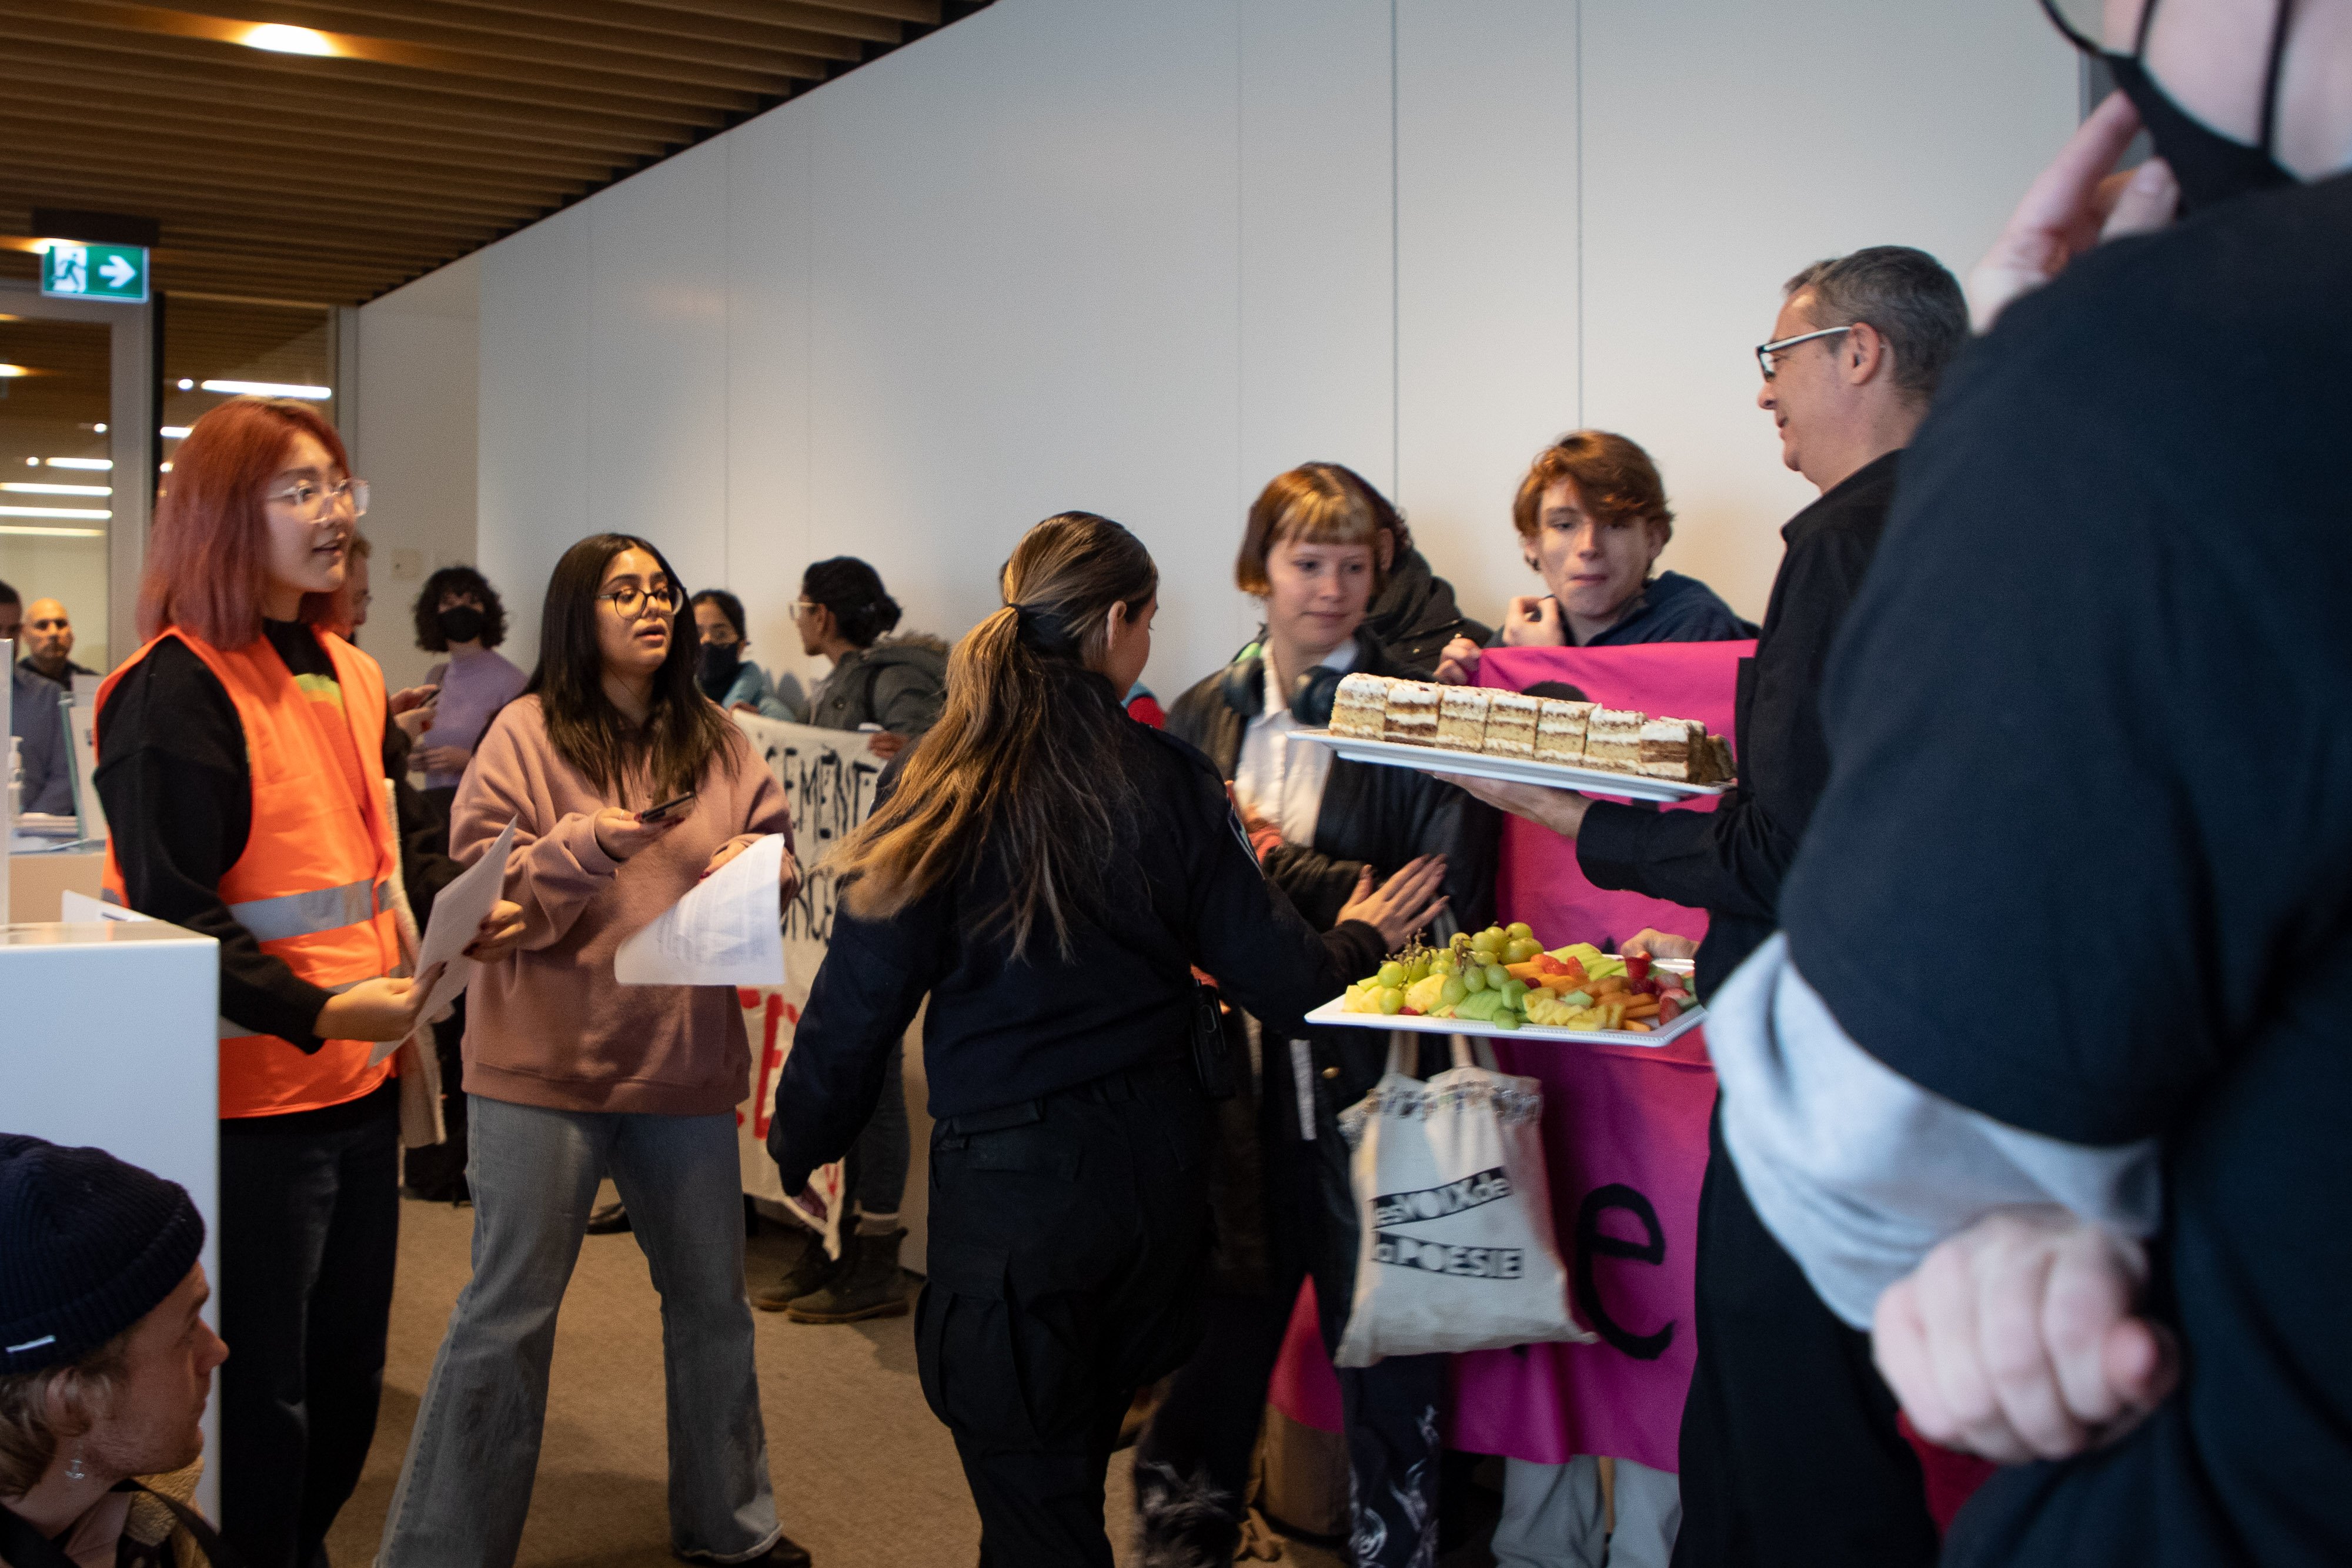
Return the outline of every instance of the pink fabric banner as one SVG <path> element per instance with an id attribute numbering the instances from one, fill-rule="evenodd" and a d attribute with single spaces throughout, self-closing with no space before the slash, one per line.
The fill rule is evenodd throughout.
<path id="1" fill-rule="evenodd" d="M 1452 1445 L 1557 1465 L 1578 1454 L 1611 1455 L 1675 1472 L 1679 1424 L 1696 1354 L 1692 1327 L 1696 1211 L 1716 1083 L 1699 1029 L 1662 1048 L 1573 1046 L 1496 1040 L 1502 1067 L 1544 1084 L 1546 1158 L 1559 1243 L 1570 1270 L 1579 1319 L 1601 1337 L 1592 1345 L 1539 1344 L 1456 1356 Z M 1565 682 L 1603 705 L 1701 720 L 1715 733 L 1730 733 L 1738 660 L 1753 653 L 1752 642 L 1634 645 L 1622 648 L 1492 650 L 1482 659 L 1482 684 L 1521 690 L 1543 681 Z M 1502 920 L 1526 920 L 1549 946 L 1582 940 L 1611 947 L 1648 925 L 1696 937 L 1706 931 L 1703 914 L 1659 900 L 1592 887 L 1578 868 L 1572 843 L 1513 818 L 1504 828 L 1498 894 Z M 1339 1426 L 1338 1389 L 1307 1303 L 1296 1313 L 1269 1397 L 1292 1418 L 1329 1430 Z M 1712 810 L 1712 800 L 1668 810 Z"/>

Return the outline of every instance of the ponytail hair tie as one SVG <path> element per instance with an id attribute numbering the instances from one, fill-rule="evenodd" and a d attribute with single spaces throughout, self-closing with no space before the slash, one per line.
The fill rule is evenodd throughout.
<path id="1" fill-rule="evenodd" d="M 1016 603 L 1009 606 L 1016 613 L 1018 639 L 1038 653 L 1056 656 L 1075 656 L 1078 651 L 1078 640 L 1068 633 L 1054 612 L 1043 607 Z"/>

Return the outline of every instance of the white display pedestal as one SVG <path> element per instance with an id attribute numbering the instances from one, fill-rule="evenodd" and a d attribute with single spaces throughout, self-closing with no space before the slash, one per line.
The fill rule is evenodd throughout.
<path id="1" fill-rule="evenodd" d="M 205 1270 L 218 1291 L 217 1073 L 218 956 L 215 940 L 154 922 L 0 925 L 0 1131 L 29 1134 L 68 1146 L 94 1145 L 184 1186 L 205 1221 Z M 217 1518 L 217 1385 L 205 1415 L 206 1468 L 197 1500 L 207 1515 Z M 217 1292 L 204 1316 L 218 1327 Z"/>

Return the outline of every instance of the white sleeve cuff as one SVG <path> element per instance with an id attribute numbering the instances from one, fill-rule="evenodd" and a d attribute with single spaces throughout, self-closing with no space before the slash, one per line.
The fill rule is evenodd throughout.
<path id="1" fill-rule="evenodd" d="M 2160 1215 L 2161 1186 L 2154 1139 L 2118 1147 L 2083 1146 L 2012 1127 L 1924 1090 L 1854 1043 L 1789 958 L 1786 936 L 1777 934 L 1742 966 L 1707 1005 L 1706 1037 L 1721 1084 L 1724 1136 L 1750 1202 L 1831 1309 L 1853 1326 L 1868 1329 L 1880 1292 L 1916 1268 L 1931 1248 L 1998 1207 L 2053 1203 L 2136 1238 L 2153 1235 Z"/>

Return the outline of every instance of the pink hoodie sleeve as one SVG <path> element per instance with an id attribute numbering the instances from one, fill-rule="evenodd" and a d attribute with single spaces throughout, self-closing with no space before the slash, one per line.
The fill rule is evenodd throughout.
<path id="1" fill-rule="evenodd" d="M 522 948 L 539 951 L 562 940 L 584 907 L 611 883 L 620 864 L 604 852 L 595 836 L 593 816 L 575 810 L 558 814 L 541 758 L 534 755 L 522 709 L 509 707 L 492 724 L 464 779 L 453 808 L 450 853 L 463 863 L 478 858 L 511 818 L 518 830 L 506 871 L 506 896 L 520 904 L 526 919 Z"/>

